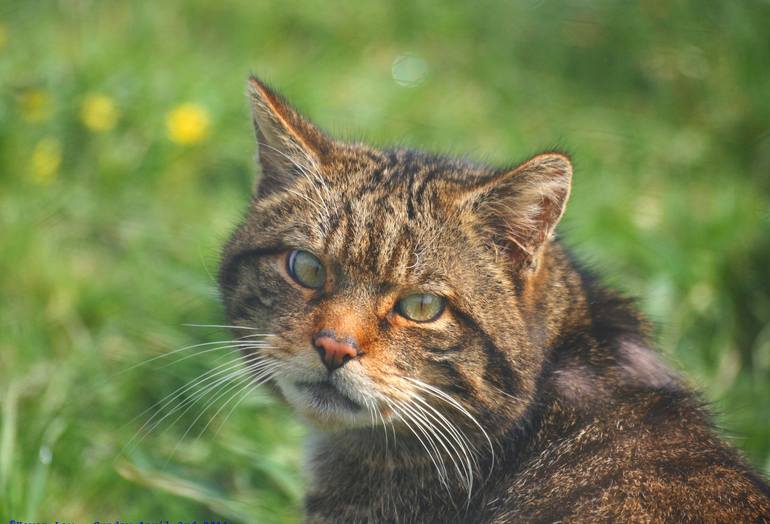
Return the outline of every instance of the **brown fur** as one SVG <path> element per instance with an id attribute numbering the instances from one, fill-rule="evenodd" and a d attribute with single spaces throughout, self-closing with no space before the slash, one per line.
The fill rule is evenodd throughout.
<path id="1" fill-rule="evenodd" d="M 244 337 L 256 328 L 276 335 L 258 357 L 277 366 L 270 382 L 316 430 L 311 438 L 308 462 L 310 485 L 306 498 L 307 522 L 770 522 L 770 487 L 727 445 L 716 437 L 709 415 L 696 397 L 654 352 L 645 323 L 629 301 L 600 286 L 552 236 L 569 196 L 572 168 L 566 155 L 546 152 L 512 169 L 495 169 L 458 160 L 406 150 L 377 150 L 361 144 L 342 144 L 325 136 L 261 82 L 252 78 L 250 88 L 263 175 L 246 216 L 225 249 L 219 278 L 228 316 Z M 285 256 L 293 248 L 307 250 L 322 260 L 328 276 L 321 290 L 303 288 L 286 273 Z M 361 355 L 335 371 L 326 371 L 311 341 L 323 329 L 357 343 Z M 435 322 L 417 323 L 399 315 L 395 304 L 413 291 L 445 296 L 447 308 Z M 299 383 L 323 381 L 339 402 L 330 407 L 300 391 Z"/>

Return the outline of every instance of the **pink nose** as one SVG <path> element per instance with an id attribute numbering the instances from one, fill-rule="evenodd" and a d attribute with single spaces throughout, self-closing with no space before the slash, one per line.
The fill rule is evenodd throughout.
<path id="1" fill-rule="evenodd" d="M 344 340 L 339 340 L 331 334 L 327 334 L 322 331 L 314 340 L 314 346 L 319 353 L 323 362 L 329 371 L 333 371 L 341 367 L 350 360 L 356 357 L 359 353 L 356 342 L 350 339 Z"/>

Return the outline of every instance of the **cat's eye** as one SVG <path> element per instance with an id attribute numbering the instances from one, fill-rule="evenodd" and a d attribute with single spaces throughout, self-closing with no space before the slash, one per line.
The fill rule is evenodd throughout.
<path id="1" fill-rule="evenodd" d="M 296 282 L 305 287 L 316 289 L 321 288 L 324 284 L 326 280 L 326 274 L 324 266 L 318 258 L 309 252 L 302 250 L 292 250 L 287 257 L 287 270 L 289 274 Z"/>
<path id="2" fill-rule="evenodd" d="M 398 313 L 408 319 L 418 322 L 430 322 L 436 320 L 442 313 L 445 307 L 445 300 L 441 297 L 430 294 L 412 294 L 400 300 L 396 307 Z"/>

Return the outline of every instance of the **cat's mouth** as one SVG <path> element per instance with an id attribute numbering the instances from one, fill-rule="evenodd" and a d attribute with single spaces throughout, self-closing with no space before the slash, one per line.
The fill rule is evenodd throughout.
<path id="1" fill-rule="evenodd" d="M 354 412 L 361 411 L 362 406 L 351 399 L 331 383 L 326 380 L 321 382 L 297 382 L 296 387 L 311 398 L 315 408 L 321 411 L 336 410 L 346 410 Z"/>

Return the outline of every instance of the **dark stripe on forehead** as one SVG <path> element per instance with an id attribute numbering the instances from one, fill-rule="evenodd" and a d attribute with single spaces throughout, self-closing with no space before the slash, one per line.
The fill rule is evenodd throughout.
<path id="1" fill-rule="evenodd" d="M 424 177 L 420 186 L 416 189 L 415 193 L 415 197 L 417 204 L 421 207 L 423 206 L 423 202 L 424 194 L 428 186 L 433 179 L 443 171 L 440 169 L 435 167 L 430 169 Z"/>
<path id="2" fill-rule="evenodd" d="M 401 255 L 406 247 L 409 239 L 407 233 L 407 225 L 403 223 L 398 234 L 399 238 L 392 250 L 389 258 L 382 271 L 384 281 L 390 281 L 396 268 L 396 265 L 401 257 Z"/>
<path id="3" fill-rule="evenodd" d="M 366 222 L 362 231 L 365 238 L 358 239 L 358 243 L 362 250 L 363 257 L 368 261 L 368 266 L 371 274 L 378 274 L 380 271 L 380 260 L 381 252 L 384 248 L 386 244 L 384 229 L 384 225 L 382 222 L 382 213 L 378 213 L 372 208 L 366 218 Z M 378 214 L 381 218 L 376 218 Z"/>
<path id="4" fill-rule="evenodd" d="M 382 177 L 382 175 L 387 166 L 382 155 L 375 154 L 375 153 L 367 150 L 367 155 L 372 162 L 374 163 L 375 167 L 372 176 L 371 180 L 375 185 L 379 183 Z"/>
<path id="5" fill-rule="evenodd" d="M 331 241 L 334 237 L 343 219 L 343 217 L 347 216 L 347 207 L 346 208 L 346 212 L 344 213 L 337 209 L 330 221 L 326 230 L 327 231 L 323 246 L 324 252 L 328 252 L 328 249 Z M 350 204 L 346 202 L 346 206 Z"/>
<path id="6" fill-rule="evenodd" d="M 378 186 L 381 184 L 384 171 L 388 169 L 387 165 L 378 164 L 374 169 L 371 176 L 356 192 L 354 198 L 359 199 L 363 198 L 364 195 L 371 193 L 377 190 Z"/>
<path id="7" fill-rule="evenodd" d="M 416 171 L 410 170 L 407 175 L 408 177 L 408 181 L 406 193 L 407 205 L 407 216 L 409 220 L 414 220 L 415 216 L 416 216 L 413 199 L 413 187 L 415 180 L 416 175 Z"/>
<path id="8" fill-rule="evenodd" d="M 397 165 L 398 161 L 396 153 L 392 151 L 384 151 L 379 154 L 369 153 L 368 156 L 373 160 L 373 166 L 371 175 L 359 188 L 355 193 L 354 198 L 359 199 L 365 195 L 376 191 L 381 187 L 390 188 L 385 191 L 386 195 L 392 190 L 393 176 L 393 168 Z M 386 179 L 384 176 L 387 171 L 389 175 Z"/>
<path id="9" fill-rule="evenodd" d="M 354 229 L 355 219 L 353 211 L 351 202 L 347 201 L 345 204 L 345 212 L 346 216 L 345 227 L 345 232 L 341 248 L 347 250 L 347 246 L 349 246 L 353 238 L 354 233 Z"/>

